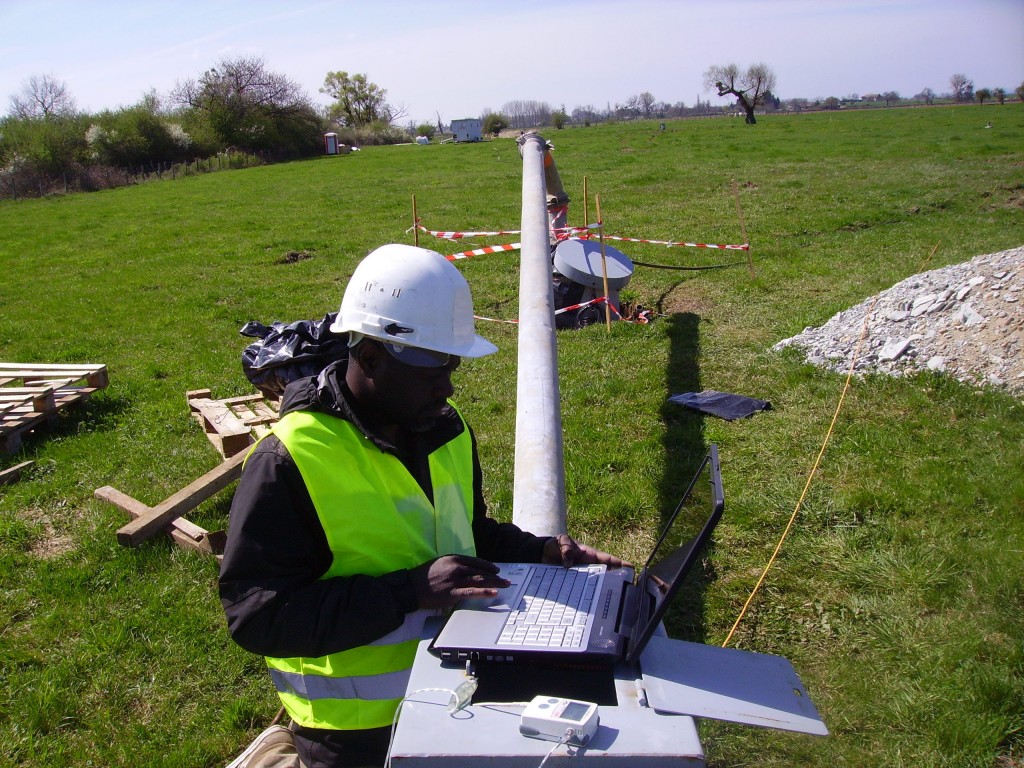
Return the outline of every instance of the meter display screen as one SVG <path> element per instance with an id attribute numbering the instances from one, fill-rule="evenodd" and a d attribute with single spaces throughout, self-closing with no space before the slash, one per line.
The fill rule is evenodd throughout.
<path id="1" fill-rule="evenodd" d="M 565 720 L 579 722 L 585 716 L 589 709 L 588 705 L 578 702 L 570 702 L 565 708 L 560 717 Z"/>

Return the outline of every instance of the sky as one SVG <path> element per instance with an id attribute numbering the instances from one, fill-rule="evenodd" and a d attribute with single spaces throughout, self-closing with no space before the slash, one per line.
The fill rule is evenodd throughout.
<path id="1" fill-rule="evenodd" d="M 405 112 L 400 124 L 476 117 L 516 100 L 545 101 L 553 108 L 612 107 L 644 91 L 659 101 L 730 103 L 703 89 L 703 74 L 711 65 L 766 63 L 776 73 L 778 98 L 814 98 L 893 91 L 911 97 L 927 87 L 939 94 L 949 92 L 952 74 L 965 74 L 979 88 L 1003 87 L 1011 94 L 1024 80 L 1024 0 L 522 0 L 518 2 L 359 0 L 245 0 L 0 0 L 0 114 L 8 113 L 10 100 L 32 75 L 50 75 L 66 83 L 78 107 L 87 113 L 133 105 L 151 90 L 165 97 L 178 81 L 195 78 L 224 58 L 260 56 L 268 69 L 299 84 L 316 104 L 329 104 L 331 99 L 318 92 L 328 71 L 362 73 L 387 92 L 387 101 Z"/>

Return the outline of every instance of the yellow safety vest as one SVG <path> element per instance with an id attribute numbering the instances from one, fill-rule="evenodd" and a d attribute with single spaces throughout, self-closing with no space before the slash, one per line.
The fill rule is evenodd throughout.
<path id="1" fill-rule="evenodd" d="M 332 564 L 322 578 L 361 574 L 378 576 L 403 568 L 412 568 L 444 554 L 476 554 L 472 531 L 473 485 L 472 439 L 465 425 L 460 435 L 428 456 L 434 501 L 433 505 L 397 457 L 383 452 L 350 422 L 324 414 L 296 410 L 285 415 L 273 429 L 295 462 L 309 492 L 333 555 Z M 407 614 L 402 626 L 371 644 L 315 658 L 267 658 L 270 673 L 285 708 L 294 722 L 306 727 L 348 730 L 390 726 L 405 690 L 424 621 L 432 612 L 422 610 Z"/>

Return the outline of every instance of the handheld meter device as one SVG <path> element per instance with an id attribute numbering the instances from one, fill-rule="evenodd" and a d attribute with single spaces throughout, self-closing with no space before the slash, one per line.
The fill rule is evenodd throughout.
<path id="1" fill-rule="evenodd" d="M 598 705 L 594 703 L 541 695 L 530 701 L 522 715 L 520 725 L 520 733 L 528 737 L 552 741 L 569 743 L 581 746 L 589 742 L 596 732 L 599 725 Z"/>

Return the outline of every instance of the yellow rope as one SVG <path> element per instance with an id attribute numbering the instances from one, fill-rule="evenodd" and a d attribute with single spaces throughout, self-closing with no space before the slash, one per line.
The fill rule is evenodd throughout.
<path id="1" fill-rule="evenodd" d="M 829 427 L 806 483 L 781 537 L 775 549 L 723 643 L 722 647 L 728 646 L 738 626 L 744 617 L 750 605 L 763 583 L 796 519 L 835 427 L 851 382 L 856 364 L 864 341 L 867 336 L 869 318 L 878 298 L 877 294 L 866 311 L 861 333 L 855 348 L 843 389 Z M 921 270 L 929 262 L 939 248 L 941 240 L 933 249 L 922 265 Z"/>
<path id="2" fill-rule="evenodd" d="M 739 624 L 744 617 L 752 601 L 762 585 L 793 525 L 816 473 L 822 457 L 832 435 L 852 379 L 855 365 L 858 359 L 862 344 L 867 335 L 868 319 L 877 299 L 877 295 L 866 312 L 861 333 L 857 343 L 843 389 L 828 430 L 800 496 L 778 543 L 775 549 L 722 645 L 723 648 L 728 645 Z"/>

